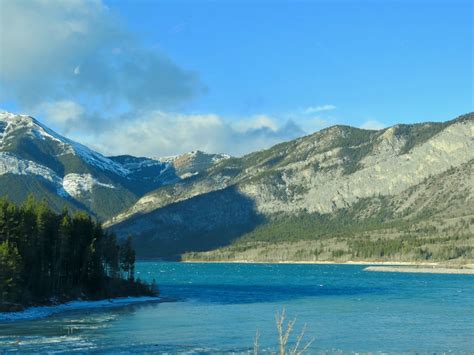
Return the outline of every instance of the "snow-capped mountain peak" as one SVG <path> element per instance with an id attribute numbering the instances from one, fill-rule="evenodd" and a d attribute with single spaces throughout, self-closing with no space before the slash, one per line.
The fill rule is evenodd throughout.
<path id="1" fill-rule="evenodd" d="M 7 112 L 2 112 L 0 115 L 0 149 L 5 148 L 10 141 L 14 140 L 18 134 L 41 140 L 49 140 L 54 142 L 59 147 L 57 156 L 70 154 L 78 156 L 87 163 L 92 165 L 104 171 L 109 171 L 122 176 L 126 176 L 130 173 L 127 169 L 99 153 L 94 151 L 79 143 L 73 141 L 59 134 L 42 124 L 31 116 L 23 115 L 17 115 Z"/>
<path id="2" fill-rule="evenodd" d="M 165 162 L 171 165 L 175 170 L 177 175 L 182 179 L 188 178 L 199 174 L 207 169 L 213 165 L 223 160 L 230 158 L 230 156 L 225 154 L 211 154 L 198 150 L 177 155 L 158 158 L 156 158 L 160 161 Z"/>
<path id="3" fill-rule="evenodd" d="M 31 116 L 0 112 L 0 194 L 15 197 L 32 193 L 50 199 L 55 199 L 58 206 L 66 202 L 87 210 L 102 218 L 108 218 L 128 207 L 143 195 L 164 185 L 168 185 L 198 174 L 225 157 L 196 151 L 167 159 L 156 159 L 128 156 L 107 157 L 54 131 Z"/>

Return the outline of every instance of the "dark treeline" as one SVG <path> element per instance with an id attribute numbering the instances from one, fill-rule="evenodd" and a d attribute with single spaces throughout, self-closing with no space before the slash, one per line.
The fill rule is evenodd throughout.
<path id="1" fill-rule="evenodd" d="M 76 298 L 95 299 L 124 296 L 154 295 L 154 286 L 149 286 L 134 278 L 135 256 L 130 237 L 122 244 L 118 243 L 114 235 L 105 232 L 99 223 L 93 220 L 86 213 L 77 213 L 71 216 L 67 210 L 59 214 L 53 212 L 45 202 L 37 202 L 31 196 L 20 208 L 5 199 L 0 199 L 0 310 L 11 310 L 27 305 L 49 303 L 53 301 L 60 302 Z"/>

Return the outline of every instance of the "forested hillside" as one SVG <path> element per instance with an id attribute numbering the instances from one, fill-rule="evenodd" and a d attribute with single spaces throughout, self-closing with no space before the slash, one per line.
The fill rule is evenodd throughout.
<path id="1" fill-rule="evenodd" d="M 5 199 L 0 199 L 0 311 L 19 309 L 26 305 L 55 303 L 77 298 L 94 299 L 134 295 L 154 295 L 153 287 L 142 283 L 134 278 L 135 256 L 130 237 L 122 244 L 117 243 L 115 236 L 104 231 L 99 223 L 93 220 L 87 214 L 80 212 L 71 216 L 67 210 L 58 214 L 53 212 L 45 202 L 38 202 L 31 197 L 19 207 Z"/>
<path id="2" fill-rule="evenodd" d="M 158 189 L 144 196 L 130 209 L 106 225 L 120 237 L 133 234 L 139 255 L 184 258 L 190 260 L 243 260 L 266 261 L 303 260 L 309 261 L 334 260 L 456 260 L 463 263 L 474 259 L 474 114 L 470 113 L 446 122 L 399 125 L 376 131 L 344 126 L 333 126 L 310 135 L 238 158 L 230 158 L 212 166 L 200 175 Z"/>

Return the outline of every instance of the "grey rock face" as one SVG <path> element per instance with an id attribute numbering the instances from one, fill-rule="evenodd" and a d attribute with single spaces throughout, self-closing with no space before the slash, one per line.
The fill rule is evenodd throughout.
<path id="1" fill-rule="evenodd" d="M 401 195 L 411 188 L 422 185 L 428 178 L 446 173 L 450 169 L 463 166 L 472 167 L 469 163 L 474 159 L 474 115 L 470 114 L 445 123 L 429 123 L 413 125 L 399 125 L 379 131 L 369 131 L 343 126 L 335 126 L 308 136 L 239 158 L 226 159 L 212 166 L 195 177 L 161 188 L 142 197 L 132 208 L 116 217 L 109 225 L 119 234 L 131 228 L 140 239 L 144 240 L 151 234 L 156 238 L 167 238 L 167 219 L 162 215 L 159 231 L 150 220 L 170 206 L 178 204 L 184 208 L 197 197 L 212 193 L 216 196 L 231 187 L 241 195 L 252 202 L 254 214 L 266 218 L 281 214 L 291 215 L 303 212 L 308 213 L 331 214 L 350 207 L 360 201 L 379 196 L 393 198 Z M 463 175 L 462 185 L 468 194 L 472 194 L 473 188 L 472 174 Z M 191 231 L 198 222 L 190 215 L 183 222 Z M 212 203 L 203 211 L 198 213 L 212 213 Z M 410 203 L 408 199 L 400 209 L 408 209 Z M 216 229 L 225 226 L 217 222 Z"/>

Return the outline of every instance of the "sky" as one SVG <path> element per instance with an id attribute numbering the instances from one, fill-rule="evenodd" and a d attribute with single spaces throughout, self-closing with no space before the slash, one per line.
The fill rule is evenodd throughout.
<path id="1" fill-rule="evenodd" d="M 178 154 L 193 150 L 241 155 L 320 130 L 335 124 L 344 124 L 367 129 L 378 129 L 401 123 L 448 120 L 473 110 L 474 93 L 473 88 L 473 2 L 452 0 L 336 1 L 234 1 L 56 0 L 0 0 L 0 109 L 34 116 L 48 126 L 107 155 L 127 154 L 155 157 Z"/>

